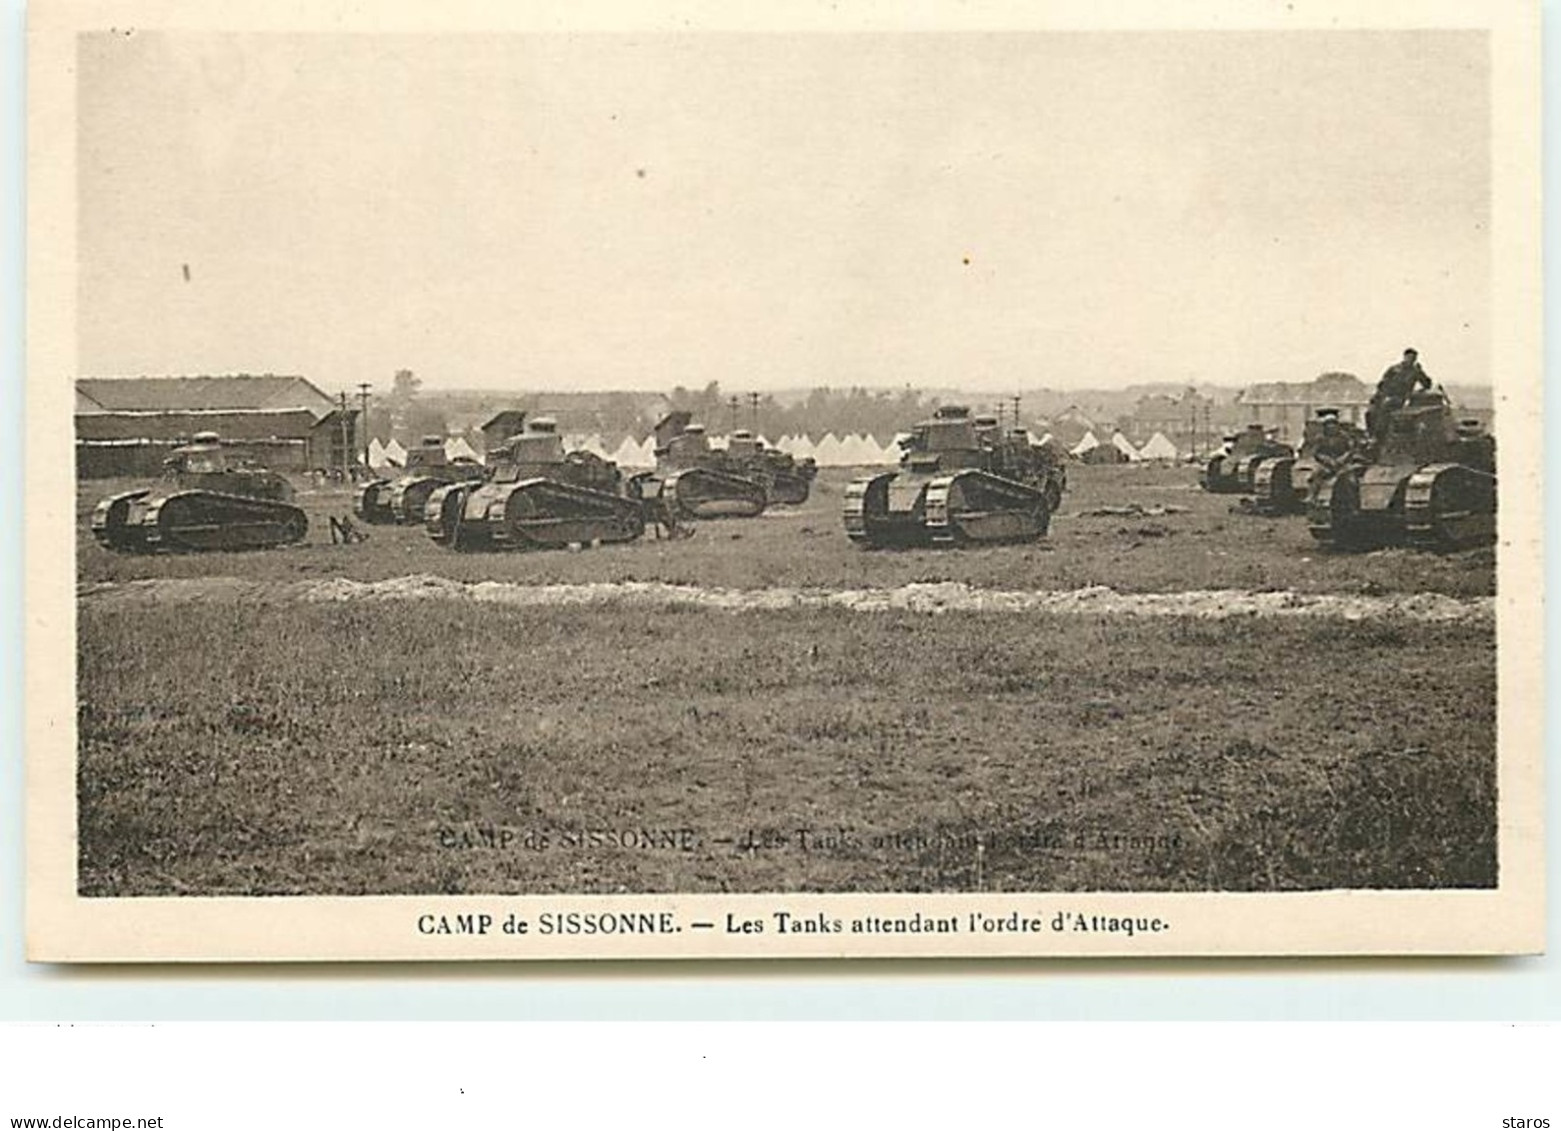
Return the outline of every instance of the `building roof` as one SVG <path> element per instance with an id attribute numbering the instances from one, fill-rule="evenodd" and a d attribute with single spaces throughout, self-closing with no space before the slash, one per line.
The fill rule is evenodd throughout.
<path id="1" fill-rule="evenodd" d="M 74 422 L 77 439 L 86 442 L 137 440 L 186 440 L 198 431 L 215 431 L 223 440 L 307 439 L 319 429 L 338 425 L 323 423 L 330 417 L 317 417 L 309 409 L 249 411 L 151 412 L 102 412 L 79 414 Z M 349 409 L 346 414 L 349 420 L 355 417 L 357 410 Z"/>
<path id="2" fill-rule="evenodd" d="M 1371 389 L 1354 375 L 1346 373 L 1326 373 L 1309 382 L 1277 382 L 1252 385 L 1237 396 L 1237 401 L 1246 406 L 1298 405 L 1302 406 L 1363 404 L 1370 401 Z"/>
<path id="3" fill-rule="evenodd" d="M 338 407 L 334 400 L 302 376 L 269 375 L 109 378 L 79 378 L 77 384 L 77 412 L 191 412 L 307 409 L 318 418 Z"/>

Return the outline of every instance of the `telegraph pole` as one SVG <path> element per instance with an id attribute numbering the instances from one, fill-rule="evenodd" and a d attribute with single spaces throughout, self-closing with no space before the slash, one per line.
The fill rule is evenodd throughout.
<path id="1" fill-rule="evenodd" d="M 759 433 L 758 420 L 758 411 L 760 400 L 760 394 L 756 392 L 750 392 L 748 395 L 751 411 L 751 417 L 752 429 L 756 437 Z"/>
<path id="2" fill-rule="evenodd" d="M 1018 432 L 1022 427 L 1020 420 L 1020 409 L 1021 399 L 1020 395 L 1016 394 L 1010 398 L 1014 420 L 1014 430 Z"/>
<path id="3" fill-rule="evenodd" d="M 729 431 L 734 433 L 737 429 L 739 416 L 739 400 L 738 396 L 734 394 L 729 398 L 730 422 Z"/>
<path id="4" fill-rule="evenodd" d="M 339 395 L 341 446 L 341 469 L 344 481 L 350 481 L 350 470 L 349 461 L 352 450 L 352 444 L 348 435 L 347 398 L 347 393 L 343 390 Z"/>
<path id="5" fill-rule="evenodd" d="M 360 382 L 358 385 L 361 408 L 360 417 L 360 424 L 362 429 L 363 451 L 363 465 L 366 470 L 369 465 L 369 444 L 368 421 L 369 392 L 372 387 L 370 383 Z"/>

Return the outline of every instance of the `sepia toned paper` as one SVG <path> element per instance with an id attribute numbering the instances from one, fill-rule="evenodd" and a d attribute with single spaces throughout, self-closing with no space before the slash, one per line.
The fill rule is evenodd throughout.
<path id="1" fill-rule="evenodd" d="M 1081 5 L 720 10 L 715 6 L 208 6 L 150 3 L 35 6 L 29 31 L 27 618 L 28 958 L 48 962 L 152 961 L 1531 954 L 1544 950 L 1538 11 L 1533 5 L 1131 5 L 1104 15 Z M 1301 622 L 1264 595 L 1289 583 L 1247 577 L 1239 616 L 1230 591 L 1060 583 L 1083 521 L 1065 502 L 1038 559 L 1016 549 L 865 554 L 822 583 L 806 563 L 846 543 L 836 504 L 757 566 L 738 522 L 707 522 L 677 551 L 650 540 L 517 566 L 407 540 L 404 565 L 373 579 L 277 549 L 215 572 L 195 553 L 139 574 L 83 575 L 80 488 L 52 454 L 73 449 L 78 378 L 298 372 L 333 393 L 389 380 L 411 353 L 426 385 L 515 392 L 909 386 L 998 403 L 1021 389 L 1180 382 L 1243 386 L 1349 367 L 1369 386 L 1410 340 L 1438 379 L 1489 388 L 1501 480 L 1494 560 L 1393 551 L 1352 560 L 1349 586 L 1294 597 L 1341 604 Z M 429 702 L 421 709 L 466 737 L 433 752 L 414 725 L 370 757 L 311 692 L 353 672 L 279 673 L 246 653 L 330 620 L 277 610 L 296 585 L 383 585 L 345 630 L 376 634 L 402 610 L 446 608 L 436 590 L 495 584 L 493 635 L 524 632 L 540 578 L 642 587 L 604 607 L 580 600 L 577 625 L 537 667 L 511 673 L 514 698 Z M 1279 782 L 1312 747 L 1338 740 L 1381 762 L 1343 763 L 1304 800 L 1322 838 L 1335 781 L 1364 782 L 1374 819 L 1338 843 L 1366 855 L 1405 826 L 1433 843 L 1479 827 L 1456 799 L 1418 819 L 1415 759 L 1445 755 L 1428 718 L 1492 715 L 1494 870 L 1473 883 L 1431 870 L 1386 888 L 1293 881 L 1296 827 L 1286 788 L 1219 809 L 1225 834 L 1207 833 L 1203 777 L 1242 757 L 1272 758 Z M 874 667 L 883 613 L 840 609 L 892 598 L 875 577 L 938 589 L 939 611 L 895 609 L 909 650 L 949 633 L 950 681 L 989 661 L 956 634 L 985 623 L 999 652 L 1019 612 L 955 607 L 993 590 L 1089 631 L 1048 644 L 1048 682 L 1021 648 L 963 695 L 874 688 L 872 703 L 791 704 L 781 664 Z M 1143 707 L 1060 677 L 1068 668 L 1107 671 L 1147 623 L 1149 646 L 1195 622 L 1217 655 L 1220 624 L 1319 624 L 1316 640 L 1286 627 L 1257 679 L 1234 665 L 1210 735 L 1165 731 L 1112 747 L 1111 728 Z M 688 662 L 749 635 L 772 674 L 731 708 L 750 729 L 716 752 L 670 741 L 642 763 L 632 721 L 664 709 L 691 735 L 733 724 L 678 691 L 684 670 L 622 655 L 568 703 L 548 698 L 577 647 L 599 657 L 613 612 L 689 628 Z M 345 798 L 398 757 L 452 776 L 474 750 L 488 775 L 459 798 L 334 812 L 304 848 L 286 814 L 323 805 L 278 777 L 264 793 L 223 794 L 228 754 L 245 744 Z M 206 655 L 296 692 L 287 718 L 260 717 L 239 697 L 201 739 L 178 713 Z M 464 671 L 475 690 L 496 678 L 481 620 L 462 636 L 406 642 L 406 670 Z M 1168 568 L 1157 543 L 1216 558 L 1254 533 L 1235 514 L 1216 531 L 1145 522 L 1133 550 L 1147 573 Z M 1079 795 L 1040 812 L 1029 775 L 1107 782 L 1131 799 L 1110 824 L 1069 822 Z M 188 789 L 194 765 L 211 789 L 177 794 L 185 819 L 142 822 L 110 796 Z M 1494 708 L 1439 673 L 1440 657 L 1483 657 L 1494 643 Z M 1493 568 L 1494 598 L 1394 586 Z M 553 748 L 596 719 L 619 763 Z M 105 707 L 103 648 L 142 697 Z M 1102 735 L 1100 752 L 1051 741 L 1052 720 Z M 89 875 L 80 834 L 84 792 L 98 801 Z M 1027 737 L 982 738 L 992 718 L 1033 720 Z M 1124 887 L 1151 853 L 1165 882 Z M 618 814 L 591 808 L 601 783 L 622 793 Z M 1382 631 L 1366 668 L 1348 634 Z M 1205 853 L 1208 883 L 1193 880 L 1182 851 Z M 1025 886 L 1034 874 L 1065 877 L 1061 891 Z M 901 759 L 927 772 L 907 796 Z M 738 557 L 762 584 L 726 580 Z M 214 577 L 228 595 L 181 597 Z M 707 809 L 697 790 L 745 801 Z M 675 551 L 685 574 L 646 564 Z M 364 695 L 401 694 L 360 675 Z"/>

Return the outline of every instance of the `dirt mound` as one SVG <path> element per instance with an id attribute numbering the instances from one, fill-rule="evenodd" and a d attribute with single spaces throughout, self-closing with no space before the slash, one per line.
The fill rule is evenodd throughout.
<path id="1" fill-rule="evenodd" d="M 1383 595 L 1304 594 L 1291 591 L 1200 590 L 1155 594 L 1131 594 L 1100 586 L 1069 590 L 1004 591 L 979 589 L 959 582 L 917 583 L 877 589 L 717 588 L 645 582 L 533 585 L 491 581 L 466 583 L 431 575 L 415 575 L 376 582 L 359 582 L 341 578 L 319 581 L 268 583 L 225 578 L 151 580 L 83 587 L 77 594 L 82 602 L 293 601 L 305 602 L 455 600 L 514 606 L 567 606 L 621 604 L 658 607 L 679 606 L 731 611 L 831 608 L 860 612 L 905 611 L 930 614 L 961 613 L 1163 616 L 1221 619 L 1247 617 L 1310 617 L 1353 621 L 1397 618 L 1432 622 L 1488 622 L 1494 618 L 1494 598 L 1458 599 L 1437 594 Z"/>

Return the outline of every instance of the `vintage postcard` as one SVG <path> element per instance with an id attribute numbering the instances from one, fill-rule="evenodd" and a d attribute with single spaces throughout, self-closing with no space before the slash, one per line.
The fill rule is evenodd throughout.
<path id="1" fill-rule="evenodd" d="M 28 953 L 34 961 L 1525 954 L 1543 951 L 1539 14 L 1533 3 L 1079 5 L 520 5 L 52 3 L 34 4 L 29 34 L 27 603 Z"/>

